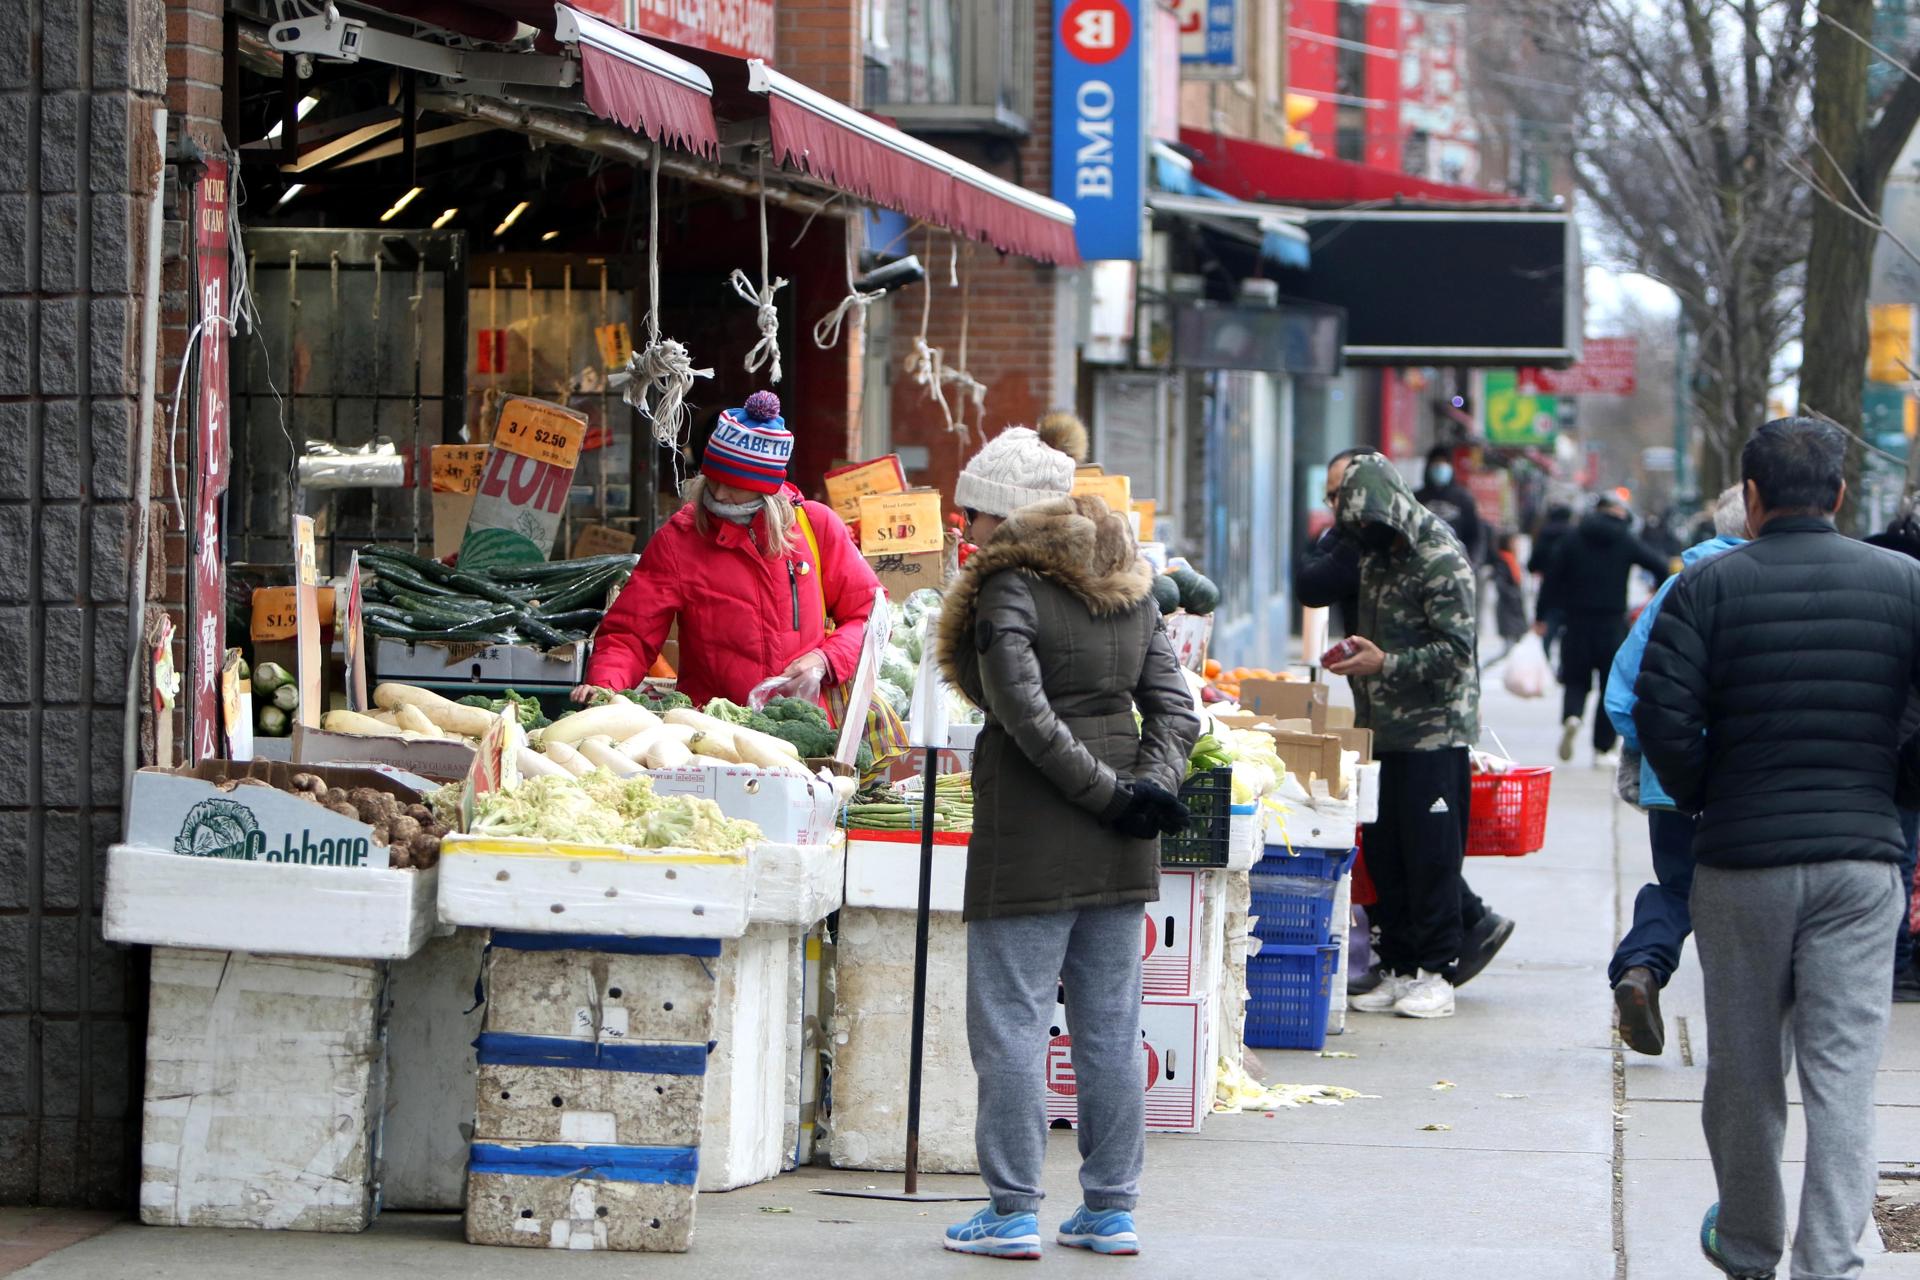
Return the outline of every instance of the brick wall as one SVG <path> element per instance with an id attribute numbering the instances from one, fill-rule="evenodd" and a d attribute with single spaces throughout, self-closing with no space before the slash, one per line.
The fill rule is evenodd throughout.
<path id="1" fill-rule="evenodd" d="M 150 117 L 165 88 L 162 0 L 18 0 L 0 8 L 0 251 L 0 494 L 0 728 L 16 746 L 0 755 L 0 1202 L 103 1205 L 125 1202 L 136 1168 L 135 1085 L 144 1009 L 128 952 L 103 943 L 98 920 L 104 848 L 118 836 L 133 537 L 138 346 L 146 203 L 161 173 Z"/>

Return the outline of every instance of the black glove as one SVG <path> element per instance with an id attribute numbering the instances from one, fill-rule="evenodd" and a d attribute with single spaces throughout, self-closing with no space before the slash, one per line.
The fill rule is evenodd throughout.
<path id="1" fill-rule="evenodd" d="M 1120 834 L 1136 839 L 1150 839 L 1184 830 L 1190 816 L 1188 809 L 1176 796 L 1150 783 L 1138 781 L 1123 781 L 1115 798 L 1110 825 Z"/>

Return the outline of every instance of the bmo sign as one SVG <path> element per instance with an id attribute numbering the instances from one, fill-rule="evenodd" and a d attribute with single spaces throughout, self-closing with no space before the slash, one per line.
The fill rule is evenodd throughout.
<path id="1" fill-rule="evenodd" d="M 1136 18 L 1140 0 L 1054 0 L 1052 195 L 1075 211 L 1078 248 L 1083 259 L 1139 259 L 1144 212 L 1143 31 Z"/>

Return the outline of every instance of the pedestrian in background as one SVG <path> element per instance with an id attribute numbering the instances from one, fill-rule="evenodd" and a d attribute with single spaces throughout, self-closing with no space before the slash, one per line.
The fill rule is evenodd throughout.
<path id="1" fill-rule="evenodd" d="M 1664 1050 L 1664 1024 L 1658 998 L 1677 968 L 1684 943 L 1692 928 L 1689 901 L 1693 878 L 1694 817 L 1678 810 L 1641 752 L 1633 720 L 1634 690 L 1648 638 L 1664 599 L 1679 578 L 1671 578 L 1652 596 L 1613 659 L 1604 694 L 1604 711 L 1618 731 L 1622 746 L 1618 788 L 1623 798 L 1647 814 L 1655 883 L 1642 886 L 1635 900 L 1632 927 L 1618 945 L 1607 972 L 1615 997 L 1621 1038 L 1635 1052 L 1657 1056 Z M 1688 567 L 1745 542 L 1746 514 L 1743 492 L 1737 484 L 1722 492 L 1713 511 L 1713 536 L 1681 553 Z"/>
<path id="2" fill-rule="evenodd" d="M 1457 537 L 1468 556 L 1470 564 L 1478 565 L 1487 553 L 1487 534 L 1471 492 L 1458 482 L 1453 458 L 1454 450 L 1437 444 L 1427 455 L 1422 486 L 1414 495 L 1419 502 L 1444 520 Z"/>
<path id="3" fill-rule="evenodd" d="M 1573 508 L 1564 504 L 1549 506 L 1544 522 L 1535 533 L 1527 565 L 1528 572 L 1535 577 L 1539 585 L 1535 603 L 1536 630 L 1542 637 L 1543 647 L 1550 658 L 1555 654 L 1564 634 L 1565 612 L 1551 592 L 1547 574 L 1561 541 L 1573 528 Z"/>
<path id="4" fill-rule="evenodd" d="M 1462 956 L 1461 869 L 1470 793 L 1468 751 L 1480 732 L 1474 576 L 1465 550 L 1446 522 L 1419 502 L 1387 458 L 1362 455 L 1329 467 L 1327 496 L 1338 522 L 1360 544 L 1360 585 L 1352 655 L 1328 668 L 1352 681 L 1358 725 L 1371 729 L 1381 770 L 1378 820 L 1366 829 L 1365 846 L 1381 930 L 1381 984 L 1353 1001 L 1354 1009 L 1420 1018 L 1449 1017 L 1455 1010 L 1455 991 L 1446 974 Z"/>
<path id="5" fill-rule="evenodd" d="M 1804 1180 L 1791 1263 L 1795 1277 L 1858 1277 L 1863 1264 L 1857 1245 L 1872 1211 L 1878 1179 L 1874 1133 L 1874 1085 L 1889 1019 L 1894 939 L 1904 902 L 1899 866 L 1906 847 L 1895 799 L 1911 700 L 1920 695 L 1920 563 L 1839 535 L 1831 520 L 1844 499 L 1845 437 L 1829 424 L 1786 418 L 1759 427 L 1741 452 L 1750 543 L 1690 567 L 1663 601 L 1642 662 L 1633 717 L 1645 756 L 1677 808 L 1697 814 L 1692 916 L 1704 980 L 1710 1053 L 1701 1115 L 1721 1197 L 1702 1219 L 1700 1245 L 1711 1262 L 1733 1277 L 1772 1277 L 1789 1231 L 1780 1165 L 1788 1115 L 1785 1073 L 1797 1061 L 1806 1127 Z"/>
<path id="6" fill-rule="evenodd" d="M 1184 829 L 1189 815 L 1176 795 L 1201 726 L 1152 594 L 1154 572 L 1141 557 L 1125 513 L 1110 512 L 1101 500 L 1069 498 L 1075 462 L 1022 427 L 996 437 L 967 464 L 955 491 L 978 551 L 948 591 L 937 653 L 948 682 L 987 714 L 974 757 L 975 824 L 968 848 L 964 909 L 967 926 L 967 1030 L 978 1086 L 976 1151 L 992 1203 L 945 1234 L 949 1251 L 1013 1258 L 1039 1257 L 1038 1211 L 1047 1138 L 1045 1060 L 1057 989 L 1064 988 L 1078 1098 L 1083 1203 L 1055 1236 L 1064 1245 L 1112 1255 L 1139 1252 L 1133 1216 L 1144 1159 L 1145 1064 L 1141 1055 L 1142 907 L 1159 896 L 1159 837 Z"/>
<path id="7" fill-rule="evenodd" d="M 1909 908 L 1902 915 L 1896 941 L 1893 998 L 1896 1003 L 1920 1003 L 1920 974 L 1915 965 L 1916 958 L 1911 928 L 1911 904 L 1917 861 L 1920 855 L 1920 791 L 1899 796 L 1904 848 L 1902 872 Z M 1867 544 L 1891 550 L 1920 561 L 1920 509 L 1910 506 L 1894 519 L 1886 530 L 1865 539 Z M 1920 708 L 1916 708 L 1915 720 L 1920 720 Z"/>
<path id="8" fill-rule="evenodd" d="M 1641 542 L 1632 532 L 1629 512 L 1615 496 L 1602 495 L 1592 512 L 1557 544 L 1543 590 L 1564 613 L 1566 630 L 1562 645 L 1563 724 L 1558 754 L 1563 762 L 1572 760 L 1590 694 L 1603 688 L 1615 654 L 1627 631 L 1628 581 L 1634 566 L 1646 569 L 1658 583 L 1668 575 L 1669 561 Z M 1592 739 L 1596 765 L 1608 765 L 1617 736 L 1611 720 L 1602 710 L 1594 717 Z"/>
<path id="9" fill-rule="evenodd" d="M 1517 553 L 1517 534 L 1503 531 L 1496 539 L 1496 551 L 1490 562 L 1494 589 L 1494 616 L 1495 628 L 1504 645 L 1500 658 L 1504 657 L 1529 630 L 1521 567 Z"/>

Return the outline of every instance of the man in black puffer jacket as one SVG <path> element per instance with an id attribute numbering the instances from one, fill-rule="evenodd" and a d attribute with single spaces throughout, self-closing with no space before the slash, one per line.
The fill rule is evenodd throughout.
<path id="1" fill-rule="evenodd" d="M 1857 1276 L 1863 1263 L 1856 1247 L 1875 1199 L 1873 1087 L 1889 1018 L 1894 936 L 1900 915 L 1902 834 L 1894 797 L 1912 724 L 1908 709 L 1920 687 L 1920 566 L 1906 557 L 1844 538 L 1830 523 L 1843 498 L 1844 438 L 1834 427 L 1806 419 L 1782 419 L 1759 428 L 1742 451 L 1742 468 L 1751 542 L 1687 569 L 1660 609 L 1636 684 L 1635 724 L 1646 760 L 1682 811 L 1698 813 L 1691 907 L 1704 980 L 1711 1051 L 1702 1116 L 1721 1196 L 1702 1224 L 1701 1248 L 1729 1276 L 1772 1277 L 1788 1231 L 1779 1165 L 1787 1116 L 1784 1071 L 1798 1057 L 1807 1126 L 1805 1178 L 1791 1264 L 1794 1276 Z"/>
<path id="2" fill-rule="evenodd" d="M 1627 507 L 1610 495 L 1601 497 L 1592 512 L 1558 542 L 1542 591 L 1560 612 L 1565 624 L 1560 673 L 1563 687 L 1563 726 L 1558 758 L 1571 761 L 1590 693 L 1597 689 L 1602 703 L 1612 661 L 1628 630 L 1628 584 L 1632 569 L 1638 565 L 1653 575 L 1656 585 L 1668 575 L 1669 562 L 1634 536 Z M 1613 750 L 1618 736 L 1603 707 L 1597 705 L 1591 734 L 1597 765 Z"/>

